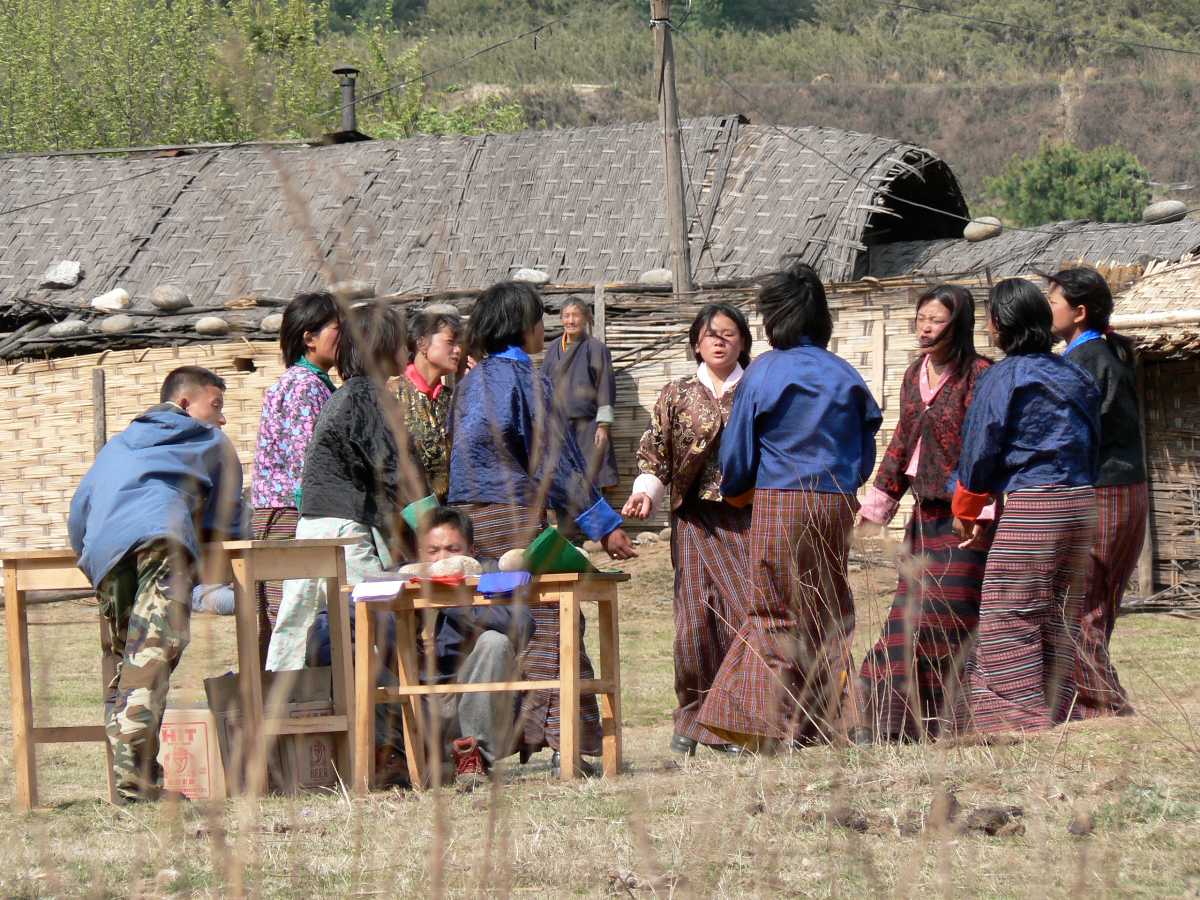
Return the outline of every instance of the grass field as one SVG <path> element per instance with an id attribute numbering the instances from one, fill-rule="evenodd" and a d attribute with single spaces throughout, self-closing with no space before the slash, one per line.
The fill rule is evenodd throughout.
<path id="1" fill-rule="evenodd" d="M 39 764 L 46 812 L 0 815 L 0 895 L 8 897 L 80 895 L 303 896 L 525 895 L 540 896 L 922 896 L 1200 896 L 1200 644 L 1196 622 L 1165 616 L 1132 616 L 1120 620 L 1114 644 L 1115 661 L 1140 713 L 1136 718 L 1073 725 L 1024 741 L 993 745 L 818 748 L 779 758 L 730 761 L 705 753 L 683 762 L 669 758 L 672 664 L 671 571 L 665 545 L 652 545 L 628 566 L 636 578 L 623 590 L 622 627 L 627 776 L 565 785 L 549 779 L 546 753 L 474 790 L 378 793 L 361 802 L 327 792 L 249 802 L 119 809 L 101 801 L 103 751 L 97 746 L 43 747 Z M 98 656 L 94 608 L 76 603 L 34 608 L 35 696 L 55 710 L 47 725 L 99 720 Z M 173 684 L 173 701 L 201 699 L 201 679 L 233 667 L 232 620 L 197 617 L 191 645 Z M 894 572 L 888 565 L 866 563 L 853 574 L 858 606 L 857 659 L 874 639 L 891 594 Z M 971 813 L 996 806 L 1020 806 L 1022 813 L 998 836 L 964 828 Z M 12 796 L 10 725 L 5 702 L 0 794 Z M 952 796 L 962 812 L 947 823 L 942 811 Z M 1071 821 L 1092 827 L 1087 836 L 1068 833 Z"/>

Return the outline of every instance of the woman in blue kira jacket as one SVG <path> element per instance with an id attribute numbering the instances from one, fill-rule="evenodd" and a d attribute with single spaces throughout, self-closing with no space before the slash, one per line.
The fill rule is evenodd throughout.
<path id="1" fill-rule="evenodd" d="M 964 686 L 966 703 L 957 704 L 957 728 L 987 732 L 1040 730 L 1066 720 L 1075 698 L 1075 667 L 1081 611 L 1096 520 L 1094 490 L 1098 462 L 1100 397 L 1092 377 L 1071 362 L 1052 354 L 1051 309 L 1039 288 L 1025 279 L 1008 279 L 993 286 L 989 300 L 990 327 L 997 345 L 1008 355 L 981 376 L 966 418 L 952 509 L 966 548 L 981 540 L 984 528 L 976 519 L 984 506 L 1004 495 L 1005 501 L 987 560 L 982 590 L 978 635 L 974 652 L 966 658 Z"/>
<path id="2" fill-rule="evenodd" d="M 768 341 L 773 349 L 754 360 L 741 381 L 721 443 L 722 495 L 737 502 L 753 492 L 750 541 L 751 587 L 749 614 L 727 654 L 699 716 L 705 727 L 733 742 L 753 748 L 828 740 L 832 736 L 852 674 L 848 643 L 854 624 L 853 600 L 847 579 L 848 540 L 858 505 L 854 494 L 873 471 L 881 412 L 859 373 L 847 362 L 827 350 L 833 325 L 823 286 L 813 268 L 800 264 L 765 278 L 758 300 Z"/>
<path id="3" fill-rule="evenodd" d="M 530 355 L 541 352 L 544 344 L 543 303 L 538 291 L 528 284 L 503 282 L 482 291 L 472 310 L 468 330 L 468 350 L 479 363 L 466 374 L 457 390 L 453 420 L 449 502 L 463 509 L 473 520 L 477 553 L 498 558 L 510 549 L 526 547 L 544 524 L 546 509 L 583 510 L 574 520 L 582 534 L 601 543 L 613 558 L 629 558 L 636 555 L 621 525 L 622 520 L 588 479 L 585 458 L 563 415 L 553 407 L 553 386 L 547 374 L 535 372 Z M 557 608 L 542 606 L 535 608 L 536 631 L 523 660 L 528 680 L 558 679 L 559 622 Z M 523 708 L 525 753 L 547 746 L 559 749 L 558 691 L 534 691 L 527 697 Z M 581 751 L 596 756 L 602 751 L 598 707 L 594 695 L 583 697 Z M 581 678 L 593 679 L 592 667 L 581 644 Z"/>

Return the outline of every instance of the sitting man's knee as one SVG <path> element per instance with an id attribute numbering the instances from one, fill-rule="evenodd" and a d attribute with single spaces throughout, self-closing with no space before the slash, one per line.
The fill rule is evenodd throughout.
<path id="1" fill-rule="evenodd" d="M 511 656 L 515 655 L 510 641 L 507 636 L 495 631 L 484 631 L 476 637 L 475 651 L 481 654 Z"/>

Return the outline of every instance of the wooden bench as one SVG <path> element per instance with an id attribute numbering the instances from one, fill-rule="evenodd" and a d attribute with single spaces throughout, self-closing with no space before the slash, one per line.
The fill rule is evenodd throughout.
<path id="1" fill-rule="evenodd" d="M 265 791 L 267 740 L 281 734 L 338 734 L 336 756 L 340 772 L 353 770 L 353 746 L 350 735 L 353 720 L 352 661 L 348 619 L 344 608 L 331 602 L 330 617 L 333 708 L 332 715 L 294 719 L 265 719 L 259 642 L 256 586 L 259 582 L 303 578 L 326 579 L 328 598 L 341 597 L 346 578 L 343 549 L 347 539 L 228 541 L 204 546 L 203 570 L 235 585 L 235 620 L 242 709 L 253 711 L 243 717 L 244 752 L 252 763 L 245 790 L 255 796 Z M 4 579 L 16 789 L 15 802 L 19 810 L 28 811 L 38 804 L 36 752 L 39 743 L 104 742 L 108 756 L 109 797 L 116 800 L 110 753 L 103 724 L 44 727 L 35 725 L 31 675 L 26 594 L 32 591 L 54 591 L 92 588 L 70 549 L 0 553 Z M 115 671 L 115 658 L 102 659 L 102 700 Z M 101 629 L 107 628 L 107 620 L 98 615 Z"/>
<path id="2" fill-rule="evenodd" d="M 603 771 L 608 778 L 619 774 L 622 759 L 618 598 L 618 585 L 631 577 L 622 573 L 590 574 L 551 574 L 538 577 L 514 596 L 488 597 L 474 590 L 479 581 L 475 577 L 458 587 L 429 583 L 407 584 L 392 596 L 355 602 L 355 725 L 354 784 L 356 792 L 364 795 L 374 779 L 374 707 L 381 703 L 400 703 L 403 709 L 402 729 L 410 781 L 416 790 L 429 783 L 426 761 L 427 739 L 420 697 L 480 692 L 559 690 L 561 778 L 571 780 L 579 773 L 580 692 L 599 694 L 603 742 Z M 418 612 L 473 606 L 508 605 L 517 602 L 535 605 L 557 604 L 560 614 L 560 675 L 559 679 L 466 684 L 420 684 L 417 659 Z M 597 603 L 599 623 L 599 679 L 587 681 L 580 680 L 580 608 L 585 601 Z M 378 628 L 376 614 L 390 611 L 396 613 L 396 688 L 377 688 L 379 662 L 375 647 Z M 345 588 L 347 606 L 350 591 Z"/>

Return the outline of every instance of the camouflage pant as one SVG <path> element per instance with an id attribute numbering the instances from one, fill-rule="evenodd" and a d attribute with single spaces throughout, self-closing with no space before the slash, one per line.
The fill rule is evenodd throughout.
<path id="1" fill-rule="evenodd" d="M 146 542 L 125 556 L 97 587 L 101 615 L 108 619 L 103 651 L 115 659 L 115 673 L 106 693 L 106 734 L 113 753 L 114 773 L 118 794 L 127 799 L 151 798 L 161 784 L 161 768 L 157 762 L 159 732 L 171 675 L 190 639 L 190 599 L 193 577 L 190 557 L 181 546 L 165 539 Z"/>

